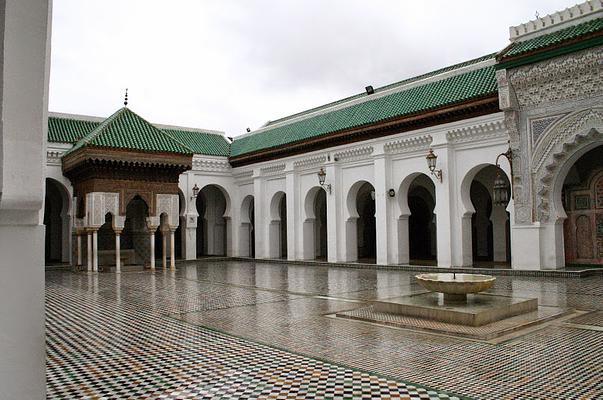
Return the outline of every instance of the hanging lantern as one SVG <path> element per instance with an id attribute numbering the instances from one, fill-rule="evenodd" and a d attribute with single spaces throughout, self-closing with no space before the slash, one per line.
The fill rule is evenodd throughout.
<path id="1" fill-rule="evenodd" d="M 509 196 L 508 187 L 506 182 L 501 175 L 500 171 L 497 171 L 496 177 L 494 181 L 493 190 L 493 204 L 498 205 L 506 206 L 509 201 Z"/>

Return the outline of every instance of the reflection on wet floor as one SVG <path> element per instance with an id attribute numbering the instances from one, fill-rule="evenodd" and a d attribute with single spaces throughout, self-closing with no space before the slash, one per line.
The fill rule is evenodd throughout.
<path id="1" fill-rule="evenodd" d="M 405 271 L 225 261 L 215 262 L 206 260 L 192 265 L 182 265 L 174 272 L 166 271 L 95 275 L 54 272 L 47 272 L 47 287 L 77 292 L 81 302 L 109 301 L 117 307 L 134 308 L 138 312 L 161 316 L 171 321 L 184 321 L 189 327 L 206 327 L 313 357 L 475 398 L 593 398 L 603 394 L 603 384 L 597 377 L 603 376 L 603 332 L 596 324 L 598 313 L 592 313 L 579 324 L 559 322 L 500 344 L 481 343 L 465 339 L 332 318 L 325 315 L 362 307 L 368 301 L 424 292 L 414 278 L 415 273 Z M 589 311 L 603 309 L 603 278 L 599 276 L 584 278 L 499 277 L 489 293 L 538 299 L 540 305 Z"/>

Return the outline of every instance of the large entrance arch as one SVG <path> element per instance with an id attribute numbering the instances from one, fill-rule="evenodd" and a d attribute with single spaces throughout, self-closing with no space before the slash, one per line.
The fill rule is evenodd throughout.
<path id="1" fill-rule="evenodd" d="M 51 178 L 46 178 L 46 188 L 44 217 L 45 233 L 45 262 L 50 263 L 69 262 L 71 258 L 70 250 L 71 232 L 70 234 L 71 221 L 69 213 L 70 209 L 70 198 L 69 193 L 63 184 Z"/>
<path id="2" fill-rule="evenodd" d="M 286 194 L 280 190 L 279 192 L 275 193 L 270 203 L 270 219 L 268 232 L 269 248 L 269 258 L 287 258 L 287 217 Z"/>
<path id="3" fill-rule="evenodd" d="M 432 179 L 425 174 L 421 174 L 412 181 L 408 191 L 408 206 L 410 213 L 408 220 L 409 253 L 410 263 L 419 264 L 435 264 L 437 257 L 437 241 L 436 223 L 434 211 L 435 205 L 435 187 Z"/>
<path id="4" fill-rule="evenodd" d="M 603 265 L 603 143 L 583 155 L 571 166 L 563 183 L 562 196 L 562 203 L 567 217 L 564 221 L 563 227 L 564 247 L 566 265 L 586 264 L 591 265 Z"/>
<path id="5" fill-rule="evenodd" d="M 199 193 L 196 200 L 196 206 L 198 214 L 196 235 L 197 233 L 197 257 L 208 256 L 226 256 L 228 252 L 229 229 L 228 225 L 230 221 L 228 213 L 229 209 L 230 200 L 225 190 L 217 185 L 211 184 L 202 188 Z"/>

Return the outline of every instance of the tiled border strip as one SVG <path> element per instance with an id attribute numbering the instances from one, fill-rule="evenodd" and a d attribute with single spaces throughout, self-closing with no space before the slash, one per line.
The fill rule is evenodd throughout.
<path id="1" fill-rule="evenodd" d="M 457 267 L 446 268 L 434 266 L 406 265 L 385 265 L 358 263 L 332 263 L 320 261 L 287 260 L 281 259 L 260 259 L 241 257 L 210 257 L 194 260 L 178 260 L 176 264 L 183 265 L 188 265 L 193 263 L 202 262 L 237 261 L 262 263 L 304 265 L 326 267 L 364 269 L 377 269 L 396 270 L 416 272 L 437 272 L 444 273 L 448 272 L 465 273 L 476 273 L 503 276 L 549 277 L 570 278 L 580 278 L 592 276 L 603 276 L 603 269 L 587 269 L 578 271 L 556 270 L 528 270 L 489 268 Z"/>

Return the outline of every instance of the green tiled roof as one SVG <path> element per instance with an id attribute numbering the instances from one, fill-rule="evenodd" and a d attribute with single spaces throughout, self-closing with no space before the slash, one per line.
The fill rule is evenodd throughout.
<path id="1" fill-rule="evenodd" d="M 430 110 L 471 99 L 493 94 L 497 92 L 494 66 L 488 66 L 410 88 L 394 93 L 371 99 L 339 109 L 312 116 L 286 124 L 273 127 L 269 126 L 256 133 L 235 139 L 231 146 L 231 156 L 236 156 L 255 151 L 298 141 L 346 129 L 374 123 L 391 118 Z"/>
<path id="2" fill-rule="evenodd" d="M 199 154 L 219 156 L 228 156 L 230 152 L 230 144 L 222 135 L 211 133 L 190 130 L 170 128 L 162 128 L 162 130 L 170 135 L 193 150 L 195 154 Z"/>
<path id="3" fill-rule="evenodd" d="M 523 41 L 519 41 L 512 44 L 500 53 L 498 58 L 502 59 L 523 54 L 571 40 L 598 31 L 603 30 L 603 18 L 599 18 L 573 26 L 554 32 Z"/>
<path id="4" fill-rule="evenodd" d="M 48 142 L 75 143 L 96 128 L 101 123 L 99 122 L 91 121 L 80 119 L 73 117 L 67 117 L 49 116 L 48 121 Z"/>
<path id="5" fill-rule="evenodd" d="M 374 89 L 375 93 L 377 94 L 381 92 L 412 83 L 420 80 L 425 79 L 444 73 L 492 59 L 496 56 L 497 53 L 492 53 L 487 55 L 438 69 L 430 72 L 406 79 Z M 269 121 L 265 126 L 267 127 L 275 124 L 307 114 L 338 105 L 353 100 L 369 96 L 366 92 L 363 92 L 358 94 L 307 110 L 278 119 L 273 121 Z"/>
<path id="6" fill-rule="evenodd" d="M 88 134 L 77 142 L 69 152 L 70 153 L 82 147 L 102 147 L 117 148 L 157 152 L 166 152 L 188 154 L 192 154 L 193 150 L 189 148 L 175 139 L 167 133 L 157 128 L 133 112 L 129 109 L 124 107 L 119 110 L 100 124 Z"/>

